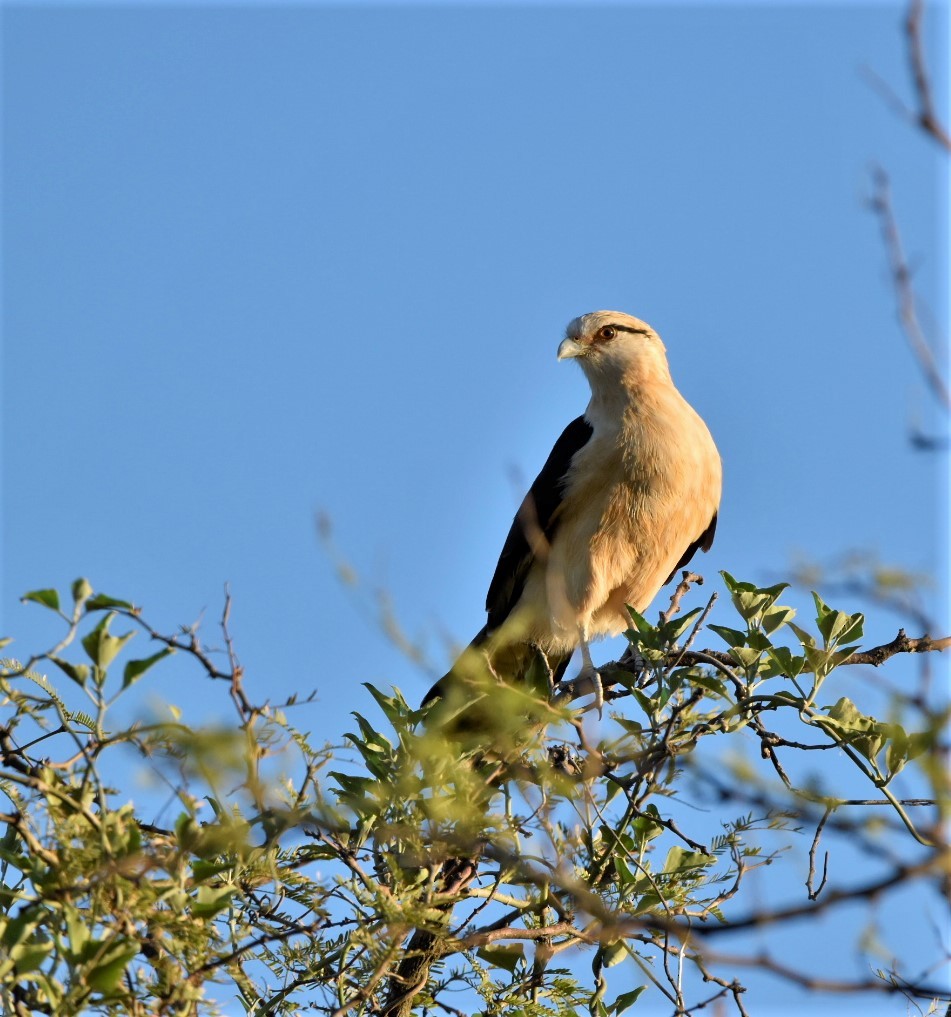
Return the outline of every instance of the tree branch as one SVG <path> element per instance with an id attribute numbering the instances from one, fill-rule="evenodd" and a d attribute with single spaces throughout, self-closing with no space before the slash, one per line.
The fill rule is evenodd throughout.
<path id="1" fill-rule="evenodd" d="M 890 265 L 890 269 L 898 303 L 899 318 L 906 338 L 931 390 L 946 410 L 951 410 L 951 394 L 938 366 L 934 352 L 926 337 L 918 316 L 916 295 L 912 281 L 912 273 L 906 258 L 891 201 L 888 175 L 880 166 L 873 170 L 874 192 L 868 204 L 878 218 Z"/>

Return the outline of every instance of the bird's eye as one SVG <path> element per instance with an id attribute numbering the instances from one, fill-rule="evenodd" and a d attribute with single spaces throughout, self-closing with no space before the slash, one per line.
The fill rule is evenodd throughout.
<path id="1" fill-rule="evenodd" d="M 609 341 L 614 339 L 617 334 L 617 329 L 613 326 L 607 325 L 599 329 L 598 334 L 598 338 L 603 341 Z"/>

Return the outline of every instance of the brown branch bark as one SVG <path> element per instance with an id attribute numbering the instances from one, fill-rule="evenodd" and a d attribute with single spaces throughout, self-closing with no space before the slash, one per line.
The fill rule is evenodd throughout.
<path id="1" fill-rule="evenodd" d="M 764 953 L 750 956 L 709 953 L 702 956 L 705 963 L 739 967 L 751 967 L 766 971 L 810 991 L 834 994 L 855 994 L 867 992 L 878 992 L 890 995 L 902 994 L 923 999 L 935 999 L 947 1001 L 949 997 L 945 987 L 907 981 L 893 974 L 887 979 L 842 980 L 811 975 L 782 963 Z"/>
<path id="2" fill-rule="evenodd" d="M 891 85 L 870 69 L 863 68 L 863 73 L 875 89 L 896 114 L 922 129 L 924 133 L 945 149 L 951 151 L 951 136 L 941 121 L 935 108 L 934 95 L 924 51 L 923 28 L 924 0 L 911 0 L 904 24 L 907 47 L 907 55 L 915 96 L 914 105 L 910 105 L 898 95 Z"/>
<path id="3" fill-rule="evenodd" d="M 947 860 L 938 855 L 930 855 L 924 862 L 911 865 L 897 865 L 887 876 L 850 889 L 831 889 L 819 900 L 788 907 L 754 912 L 723 923 L 711 924 L 700 928 L 693 924 L 689 929 L 681 923 L 674 923 L 680 928 L 682 937 L 697 933 L 705 938 L 715 935 L 740 931 L 803 918 L 809 918 L 842 902 L 857 900 L 871 900 L 895 886 L 901 886 L 912 878 L 937 871 Z"/>
<path id="4" fill-rule="evenodd" d="M 387 997 L 379 1013 L 381 1017 L 409 1017 L 412 1011 L 414 999 L 427 985 L 432 964 L 447 952 L 451 952 L 454 948 L 447 944 L 438 932 L 427 929 L 416 929 L 410 939 L 402 959 L 388 979 Z M 444 864 L 441 876 L 441 893 L 461 893 L 478 874 L 477 860 L 468 858 L 448 859 Z M 447 924 L 452 912 L 452 904 L 440 907 L 445 912 Z"/>
<path id="5" fill-rule="evenodd" d="M 951 152 L 951 136 L 939 119 L 935 107 L 933 92 L 924 54 L 922 26 L 924 11 L 924 0 L 911 0 L 905 22 L 905 29 L 908 46 L 908 56 L 918 104 L 916 119 L 918 125 L 944 148 Z"/>

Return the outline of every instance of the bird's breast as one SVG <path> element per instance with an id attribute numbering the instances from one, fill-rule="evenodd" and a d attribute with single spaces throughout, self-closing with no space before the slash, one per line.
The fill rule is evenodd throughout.
<path id="1" fill-rule="evenodd" d="M 567 480 L 562 515 L 546 566 L 546 580 L 552 616 L 557 627 L 577 628 L 577 620 L 583 618 L 590 636 L 616 634 L 629 625 L 625 604 L 642 611 L 649 605 L 687 548 L 705 531 L 718 507 L 721 486 L 720 459 L 706 425 L 674 389 L 671 396 L 628 414 L 616 429 L 598 431 L 574 459 Z"/>

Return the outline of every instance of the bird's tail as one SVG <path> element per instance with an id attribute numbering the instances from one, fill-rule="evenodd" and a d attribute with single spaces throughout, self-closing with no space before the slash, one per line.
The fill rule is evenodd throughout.
<path id="1" fill-rule="evenodd" d="M 473 639 L 446 674 L 428 691 L 422 702 L 423 706 L 438 700 L 442 702 L 440 713 L 461 729 L 490 729 L 505 723 L 507 718 L 521 725 L 532 701 L 540 697 L 547 699 L 553 687 L 563 677 L 572 655 L 548 656 L 530 642 L 501 643 L 484 627 Z"/>
<path id="2" fill-rule="evenodd" d="M 425 706 L 437 699 L 447 699 L 461 689 L 465 688 L 469 681 L 475 676 L 472 672 L 487 670 L 487 660 L 482 650 L 488 638 L 487 627 L 485 626 L 475 636 L 447 673 L 429 689 L 422 701 L 421 706 Z"/>

